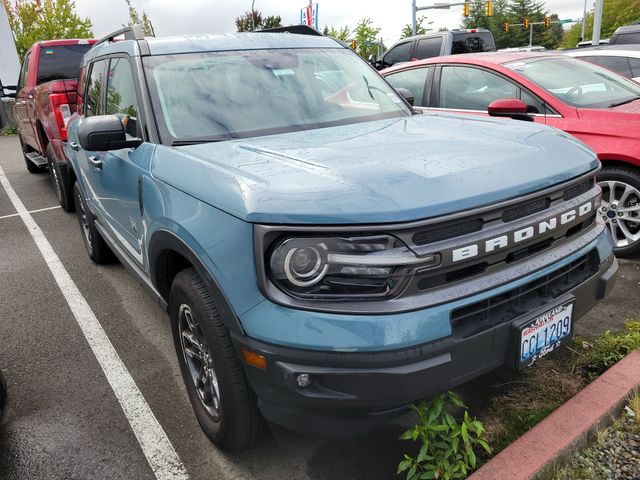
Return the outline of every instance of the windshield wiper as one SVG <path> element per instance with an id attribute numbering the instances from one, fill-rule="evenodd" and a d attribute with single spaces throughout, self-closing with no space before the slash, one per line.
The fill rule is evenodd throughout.
<path id="1" fill-rule="evenodd" d="M 190 139 L 186 140 L 176 140 L 171 142 L 171 146 L 180 146 L 195 145 L 205 143 L 214 143 L 224 141 L 223 139 Z"/>
<path id="2" fill-rule="evenodd" d="M 611 108 L 619 106 L 630 103 L 636 100 L 640 99 L 640 96 L 635 96 L 630 99 L 617 103 L 613 103 L 608 106 L 607 108 Z"/>

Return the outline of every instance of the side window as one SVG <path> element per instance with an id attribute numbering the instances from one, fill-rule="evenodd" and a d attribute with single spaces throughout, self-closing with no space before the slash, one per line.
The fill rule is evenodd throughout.
<path id="1" fill-rule="evenodd" d="M 406 62 L 410 60 L 411 46 L 413 42 L 409 41 L 394 47 L 385 54 L 382 62 L 384 67 L 389 67 L 397 63 L 402 62 Z"/>
<path id="2" fill-rule="evenodd" d="M 132 136 L 137 136 L 138 103 L 136 96 L 135 85 L 131 65 L 128 59 L 124 58 L 116 58 L 111 60 L 108 72 L 106 110 L 106 114 L 111 115 L 116 115 L 121 118 L 126 133 Z"/>
<path id="3" fill-rule="evenodd" d="M 420 39 L 417 44 L 416 51 L 414 57 L 418 59 L 422 59 L 435 57 L 440 55 L 441 48 L 442 44 L 442 37 L 435 37 L 431 38 Z"/>
<path id="4" fill-rule="evenodd" d="M 415 68 L 413 69 L 407 70 L 389 75 L 385 79 L 395 88 L 404 88 L 410 91 L 415 98 L 414 103 L 415 106 L 424 106 L 423 99 L 426 79 L 429 69 L 427 68 Z"/>
<path id="5" fill-rule="evenodd" d="M 443 108 L 486 111 L 489 104 L 496 99 L 507 98 L 517 98 L 518 89 L 515 85 L 499 76 L 481 69 L 469 67 L 445 66 L 442 70 L 440 85 L 439 107 Z"/>
<path id="6" fill-rule="evenodd" d="M 29 64 L 31 57 L 31 51 L 25 57 L 20 73 L 18 81 L 17 92 L 24 87 L 28 77 Z"/>
<path id="7" fill-rule="evenodd" d="M 632 77 L 635 78 L 640 77 L 640 58 L 635 58 L 631 57 L 628 59 L 629 61 L 632 72 Z"/>
<path id="8" fill-rule="evenodd" d="M 107 61 L 105 60 L 100 60 L 92 64 L 90 68 L 90 72 L 86 87 L 85 104 L 85 114 L 87 117 L 96 115 L 100 115 L 104 113 L 104 109 L 102 104 L 103 80 L 105 68 Z"/>
<path id="9" fill-rule="evenodd" d="M 626 57 L 606 56 L 586 56 L 584 57 L 580 57 L 581 60 L 584 60 L 614 71 L 628 78 L 632 76 L 630 67 L 629 62 Z"/>

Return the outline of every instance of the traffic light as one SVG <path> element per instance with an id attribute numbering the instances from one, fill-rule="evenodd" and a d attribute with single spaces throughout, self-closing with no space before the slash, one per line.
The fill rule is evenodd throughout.
<path id="1" fill-rule="evenodd" d="M 469 2 L 465 2 L 464 5 L 463 15 L 466 17 L 469 17 L 470 13 L 470 6 Z"/>
<path id="2" fill-rule="evenodd" d="M 528 18 L 525 18 L 523 21 L 523 27 L 526 31 L 529 27 L 529 22 Z"/>
<path id="3" fill-rule="evenodd" d="M 486 15 L 487 17 L 491 17 L 492 15 L 492 0 L 487 0 L 486 3 Z"/>
<path id="4" fill-rule="evenodd" d="M 509 24 L 510 23 L 506 22 L 502 24 L 502 30 L 507 33 L 509 32 Z"/>
<path id="5" fill-rule="evenodd" d="M 355 50 L 357 46 L 357 44 L 356 40 L 352 40 L 350 45 L 351 47 L 351 49 Z"/>
<path id="6" fill-rule="evenodd" d="M 551 18 L 549 17 L 545 17 L 544 24 L 546 28 L 550 28 L 551 24 Z"/>

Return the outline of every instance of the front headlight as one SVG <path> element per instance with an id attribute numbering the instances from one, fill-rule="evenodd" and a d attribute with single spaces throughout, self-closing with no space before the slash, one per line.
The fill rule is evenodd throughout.
<path id="1" fill-rule="evenodd" d="M 418 257 L 397 238 L 386 235 L 372 236 L 310 237 L 290 237 L 279 240 L 267 254 L 268 273 L 271 280 L 277 287 L 292 296 L 304 298 L 325 298 L 334 300 L 338 298 L 367 300 L 393 297 L 401 292 L 411 277 L 417 272 L 440 264 L 440 255 L 436 254 L 423 257 Z"/>

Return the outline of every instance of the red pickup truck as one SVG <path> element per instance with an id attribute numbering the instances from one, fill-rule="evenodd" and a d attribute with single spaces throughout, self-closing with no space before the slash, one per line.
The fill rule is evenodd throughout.
<path id="1" fill-rule="evenodd" d="M 96 40 L 90 39 L 64 39 L 38 42 L 31 46 L 25 55 L 18 81 L 14 113 L 19 133 L 19 137 L 28 171 L 34 173 L 44 171 L 48 167 L 55 190 L 61 205 L 67 211 L 72 211 L 74 205 L 71 187 L 68 180 L 66 160 L 62 147 L 67 138 L 66 123 L 76 109 L 77 93 L 77 84 L 82 56 L 89 50 Z"/>

